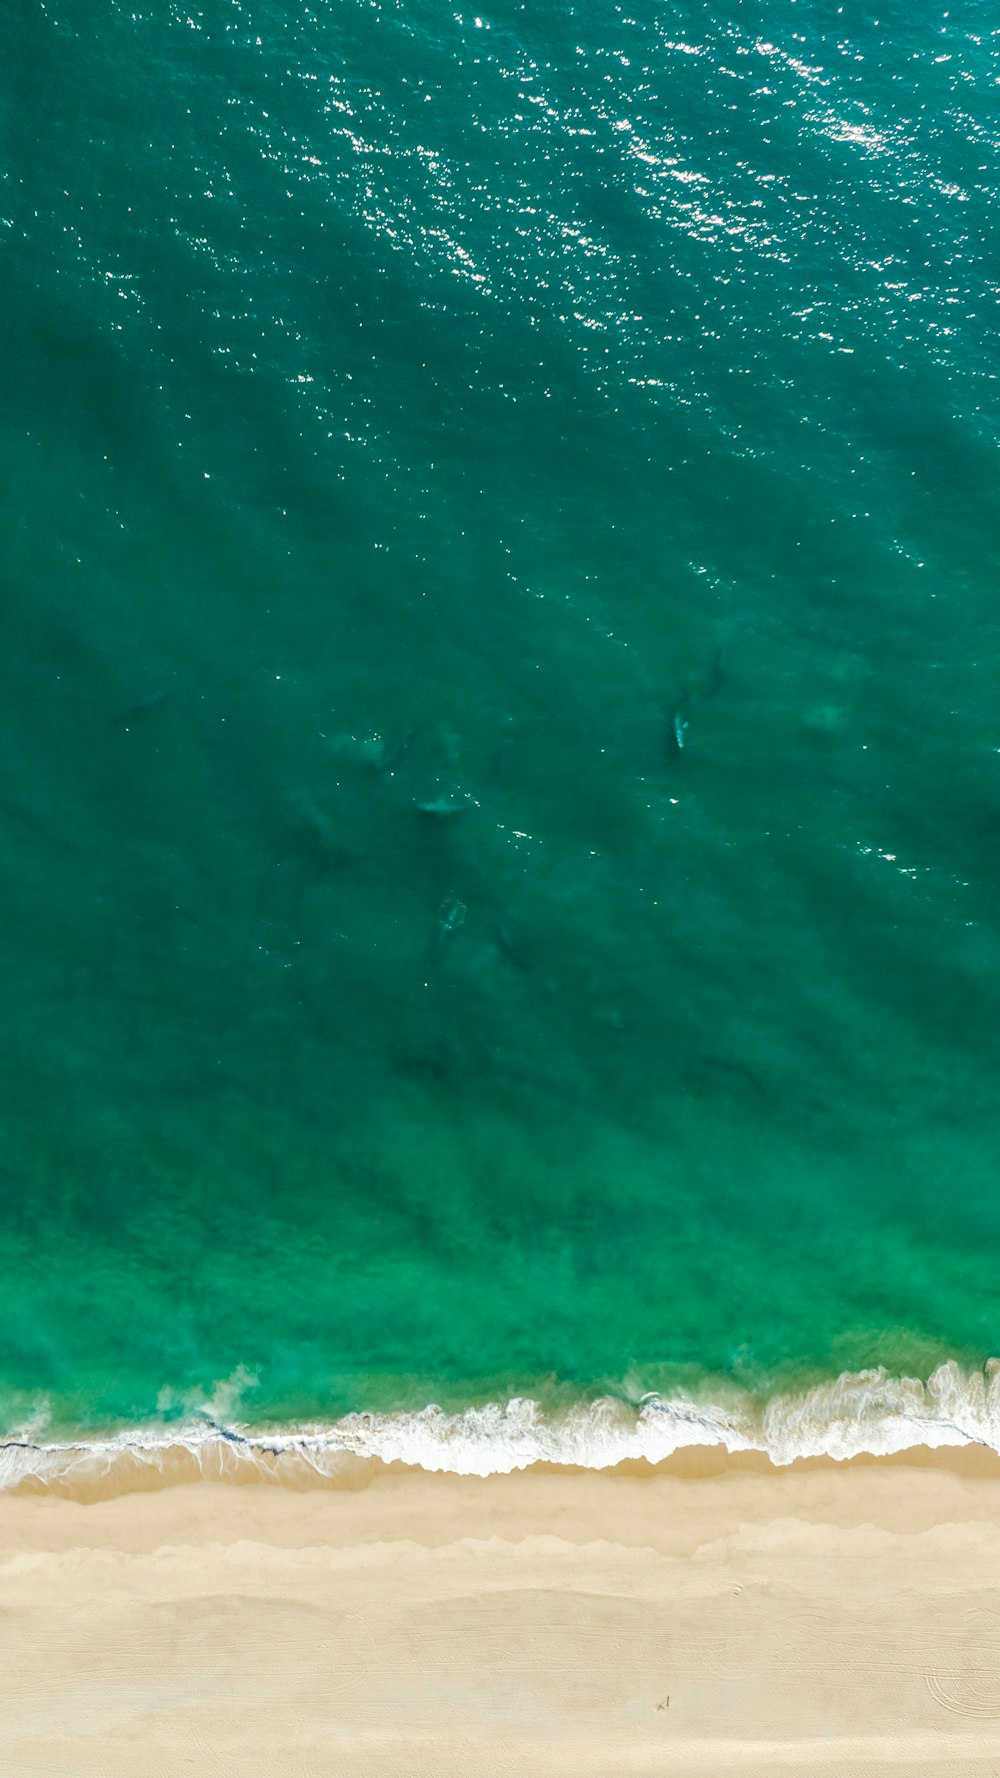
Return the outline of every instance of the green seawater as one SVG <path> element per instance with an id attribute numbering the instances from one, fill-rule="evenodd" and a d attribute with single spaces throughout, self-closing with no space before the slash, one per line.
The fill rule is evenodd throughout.
<path id="1" fill-rule="evenodd" d="M 498 4 L 482 16 L 417 0 L 22 1 L 0 20 L 2 641 L 0 674 L 0 1424 L 59 1433 L 180 1417 L 230 1379 L 244 1419 L 271 1424 L 528 1392 L 553 1401 L 736 1382 L 763 1395 L 871 1364 L 923 1376 L 946 1356 L 974 1366 L 1000 1350 L 1000 974 L 1000 612 L 998 608 L 997 37 L 986 5 L 689 4 Z"/>

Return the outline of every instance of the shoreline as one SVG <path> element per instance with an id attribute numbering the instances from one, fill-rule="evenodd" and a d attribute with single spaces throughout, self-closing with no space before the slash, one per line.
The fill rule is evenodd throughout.
<path id="1" fill-rule="evenodd" d="M 1000 1362 L 992 1359 L 981 1369 L 965 1371 L 953 1360 L 940 1365 L 927 1379 L 891 1376 L 884 1368 L 844 1374 L 803 1391 L 757 1400 L 749 1391 L 728 1387 L 711 1397 L 646 1395 L 637 1406 L 606 1395 L 548 1415 L 538 1401 L 517 1397 L 449 1413 L 432 1404 L 415 1412 L 355 1412 L 330 1425 L 267 1428 L 224 1423 L 206 1408 L 181 1425 L 142 1425 L 49 1444 L 25 1432 L 0 1440 L 0 1493 L 47 1490 L 81 1500 L 205 1479 L 243 1483 L 261 1481 L 298 1488 L 337 1484 L 340 1472 L 358 1462 L 399 1463 L 424 1472 L 486 1477 L 549 1465 L 600 1472 L 636 1462 L 658 1467 L 686 1452 L 710 1451 L 759 1456 L 778 1469 L 810 1459 L 848 1460 L 897 1456 L 908 1451 L 977 1449 L 1000 1455 Z"/>
<path id="2" fill-rule="evenodd" d="M 684 1445 L 658 1461 L 630 1456 L 599 1467 L 539 1458 L 517 1469 L 490 1471 L 484 1474 L 428 1468 L 418 1464 L 338 1449 L 335 1463 L 319 1467 L 310 1452 L 291 1442 L 281 1451 L 255 1440 L 218 1437 L 193 1445 L 183 1442 L 149 1445 L 122 1443 L 108 1462 L 104 1446 L 50 1447 L 44 1453 L 58 1460 L 49 1471 L 28 1470 L 15 1481 L 0 1484 L 0 1515 L 9 1501 L 49 1500 L 87 1508 L 127 1499 L 204 1488 L 294 1496 L 357 1493 L 382 1476 L 429 1480 L 440 1485 L 463 1482 L 484 1483 L 552 1476 L 645 1480 L 659 1477 L 694 1483 L 734 1476 L 780 1479 L 786 1476 L 867 1471 L 923 1471 L 960 1478 L 1000 1481 L 1000 1452 L 979 1443 L 948 1447 L 916 1443 L 891 1453 L 861 1451 L 844 1458 L 822 1453 L 777 1462 L 762 1449 L 729 1450 L 723 1445 Z"/>
<path id="3" fill-rule="evenodd" d="M 1000 1457 L 969 1449 L 775 1466 L 757 1454 L 681 1451 L 665 1463 L 588 1472 L 539 1464 L 525 1473 L 468 1478 L 355 1459 L 335 1484 L 302 1489 L 201 1480 L 82 1503 L 51 1494 L 7 1493 L 0 1501 L 0 1624 L 6 1673 L 0 1720 L 10 1768 L 21 1778 L 157 1778 L 279 1772 L 318 1778 L 397 1778 L 400 1773 L 507 1775 L 520 1767 L 556 1778 L 608 1778 L 608 1774 L 825 1772 L 857 1778 L 879 1772 L 988 1778 L 1000 1758 Z"/>

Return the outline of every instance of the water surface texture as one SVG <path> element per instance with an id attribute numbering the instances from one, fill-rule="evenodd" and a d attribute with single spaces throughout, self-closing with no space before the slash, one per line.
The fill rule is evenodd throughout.
<path id="1" fill-rule="evenodd" d="M 267 1425 L 529 1394 L 555 1402 L 740 1385 L 761 1396 L 874 1364 L 918 1376 L 1000 1351 L 997 1065 L 1000 1048 L 1000 727 L 997 584 L 997 38 L 986 6 L 779 4 L 502 4 L 482 16 L 421 0 L 172 4 L 22 0 L 1 21 L 5 355 L 2 438 L 4 647 L 0 653 L 0 1422 L 56 1434 L 181 1417 L 201 1401 Z"/>

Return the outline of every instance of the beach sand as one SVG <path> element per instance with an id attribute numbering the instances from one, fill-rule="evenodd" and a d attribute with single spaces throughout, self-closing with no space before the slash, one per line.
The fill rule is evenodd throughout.
<path id="1" fill-rule="evenodd" d="M 492 1775 L 735 1774 L 906 1774 L 908 1778 L 1000 1775 L 1000 1461 L 984 1451 L 772 1469 L 765 1459 L 690 1452 L 655 1470 L 640 1464 L 598 1473 L 549 1469 L 476 1480 L 357 1461 L 337 1485 L 309 1489 L 202 1480 L 81 1501 L 22 1490 L 0 1498 L 0 1768 L 19 1778 L 487 1778 Z"/>

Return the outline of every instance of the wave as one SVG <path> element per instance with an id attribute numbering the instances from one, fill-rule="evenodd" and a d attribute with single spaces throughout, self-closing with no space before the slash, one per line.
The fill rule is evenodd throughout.
<path id="1" fill-rule="evenodd" d="M 331 1425 L 265 1431 L 201 1418 L 180 1428 L 132 1428 L 103 1438 L 44 1444 L 23 1436 L 0 1442 L 0 1489 L 38 1488 L 84 1496 L 98 1489 L 102 1495 L 205 1478 L 236 1481 L 265 1480 L 298 1487 L 345 1481 L 361 1462 L 397 1462 L 430 1471 L 480 1477 L 548 1464 L 600 1470 L 638 1459 L 657 1465 L 683 1449 L 699 1448 L 761 1453 L 781 1467 L 804 1457 L 846 1460 L 862 1455 L 887 1456 L 914 1449 L 979 1445 L 1000 1453 L 1000 1360 L 990 1360 L 982 1370 L 966 1371 L 950 1360 L 925 1380 L 892 1376 L 883 1368 L 847 1374 L 799 1393 L 780 1394 L 764 1401 L 734 1388 L 713 1398 L 646 1396 L 636 1405 L 605 1397 L 574 1406 L 560 1415 L 546 1415 L 538 1402 L 520 1397 L 451 1414 L 432 1404 L 417 1412 L 351 1414 Z"/>

